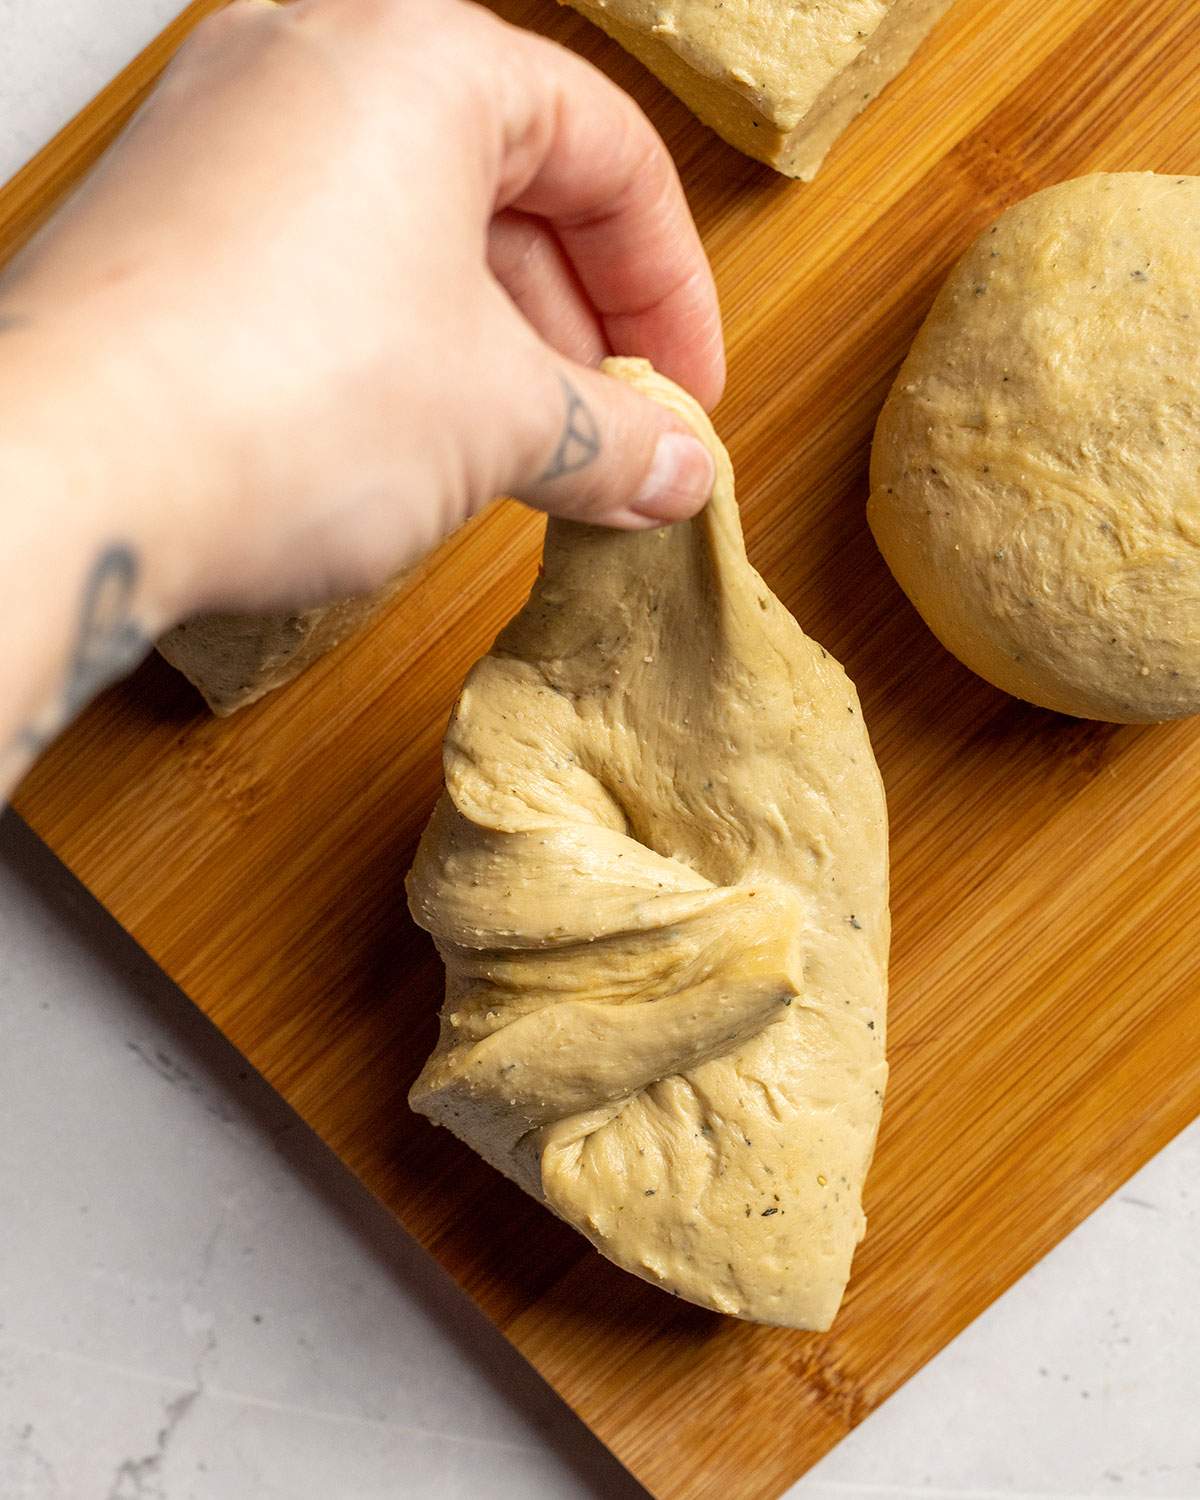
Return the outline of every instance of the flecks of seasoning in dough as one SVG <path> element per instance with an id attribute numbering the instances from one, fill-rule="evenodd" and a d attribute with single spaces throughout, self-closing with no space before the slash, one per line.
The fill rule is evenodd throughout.
<path id="1" fill-rule="evenodd" d="M 761 1211 L 761 1217 L 767 1217 L 775 1215 L 780 1211 L 775 1207 L 769 1207 Z"/>
<path id="2" fill-rule="evenodd" d="M 851 914 L 848 919 L 849 925 L 856 930 L 861 930 L 862 925 L 855 914 Z"/>
<path id="3" fill-rule="evenodd" d="M 667 1243 L 676 1225 L 682 1230 L 690 1230 L 698 1227 L 688 1213 L 687 1198 L 691 1196 L 686 1187 L 682 1193 L 678 1190 L 678 1185 L 673 1179 L 664 1191 L 664 1205 L 661 1213 L 656 1209 L 655 1213 L 647 1217 L 630 1213 L 630 1220 L 621 1222 L 619 1213 L 613 1213 L 606 1219 L 606 1236 L 617 1241 L 617 1251 L 621 1251 L 620 1238 L 623 1231 L 627 1241 L 624 1254 L 614 1254 L 614 1258 L 619 1258 L 622 1264 L 628 1264 L 631 1269 L 639 1269 L 644 1265 L 651 1279 L 657 1280 L 665 1275 L 674 1276 L 680 1266 L 694 1277 L 699 1274 L 696 1267 L 696 1258 L 703 1250 L 692 1248 L 695 1241 L 707 1240 L 711 1225 L 704 1224 L 704 1234 L 694 1237 L 689 1233 L 687 1237 L 687 1244 L 681 1247 L 678 1261 L 673 1259 L 671 1266 L 661 1267 L 652 1256 L 635 1261 L 635 1255 L 652 1234 L 657 1234 L 659 1226 L 665 1224 L 663 1244 Z M 746 1158 L 738 1158 L 736 1151 L 736 1142 L 740 1133 L 749 1149 L 752 1143 L 736 1120 L 720 1121 L 714 1115 L 714 1124 L 722 1136 L 721 1147 L 728 1152 L 728 1161 L 718 1153 L 715 1145 L 711 1153 L 696 1147 L 694 1141 L 685 1143 L 702 1163 L 704 1172 L 722 1173 L 728 1164 L 728 1172 L 721 1197 L 726 1211 L 732 1211 L 732 1201 L 736 1201 L 736 1185 L 742 1185 L 740 1178 L 757 1193 L 758 1201 L 762 1201 L 761 1190 L 763 1186 L 761 1177 L 767 1164 L 761 1162 L 762 1148 L 749 1150 Z M 624 1196 L 620 1191 L 619 1178 L 610 1184 L 603 1194 L 598 1190 L 606 1186 L 601 1180 L 597 1189 L 598 1196 L 592 1199 L 571 1200 L 566 1207 L 572 1211 L 564 1216 L 571 1222 L 582 1223 L 588 1221 L 583 1217 L 595 1202 L 605 1204 L 607 1213 L 618 1207 L 620 1197 Z M 632 664 L 639 661 L 637 646 L 641 645 L 643 650 L 652 652 L 661 660 L 665 645 L 653 648 L 643 635 L 640 641 L 635 635 L 629 643 L 634 649 L 625 651 L 625 658 L 621 663 L 621 675 L 630 677 L 629 693 L 635 696 L 640 689 L 639 679 L 644 679 L 649 676 L 649 668 L 645 674 L 638 674 Z M 844 905 L 845 899 L 854 899 L 849 890 L 839 899 L 838 887 L 848 885 L 843 881 L 833 881 L 827 888 L 823 883 L 820 887 L 824 910 L 823 915 L 826 922 L 831 919 L 836 922 L 836 912 L 840 908 L 843 914 L 842 919 L 845 923 L 846 917 Z M 775 1294 L 763 1281 L 763 1297 L 769 1314 L 778 1312 L 781 1302 L 771 1307 L 770 1297 L 784 1298 L 802 1294 L 808 1279 L 809 1266 L 805 1266 L 800 1275 L 796 1276 L 794 1284 L 790 1281 L 788 1285 Z M 730 797 L 729 782 L 738 789 L 737 766 L 731 768 L 731 773 L 707 771 L 709 778 L 714 777 L 722 792 L 722 799 L 716 799 L 712 790 L 714 782 L 710 780 L 705 787 L 705 795 L 695 800 L 703 804 L 712 799 L 720 802 Z M 738 1288 L 738 1299 L 726 1291 L 714 1292 L 710 1302 L 707 1291 L 705 1291 L 705 1300 L 718 1306 L 720 1310 L 725 1310 L 726 1303 L 732 1311 L 741 1306 L 744 1314 L 746 1310 L 741 1302 L 741 1289 Z M 847 703 L 843 693 L 837 694 L 837 688 L 843 685 L 842 680 L 827 668 L 821 675 L 821 680 L 829 678 L 828 687 L 831 694 L 828 705 L 830 709 L 837 696 L 842 696 L 842 700 L 851 716 L 856 710 L 855 704 Z M 745 718 L 729 723 L 726 733 L 732 730 L 731 741 L 742 741 L 744 736 L 743 722 L 749 727 L 749 714 Z M 618 1135 L 621 1150 L 630 1155 L 629 1148 L 632 1144 L 637 1153 L 633 1160 L 640 1161 L 648 1154 L 643 1147 L 637 1146 L 622 1135 Z M 727 727 L 719 720 L 705 732 L 712 735 L 712 747 L 719 751 L 721 740 L 721 729 Z M 743 596 L 747 605 L 761 593 L 763 584 L 756 589 L 752 585 L 759 581 L 751 576 Z M 821 1264 L 816 1269 L 819 1274 L 825 1274 L 827 1268 L 824 1262 L 829 1258 L 821 1246 L 815 1246 L 812 1251 L 814 1263 L 817 1257 L 821 1256 Z M 491 878 L 483 882 L 488 889 L 493 887 L 494 877 L 502 872 L 499 862 L 493 862 L 490 867 Z M 775 1132 L 773 1126 L 768 1132 L 768 1138 L 764 1142 L 768 1152 L 780 1149 L 775 1139 Z M 834 850 L 814 851 L 813 856 L 821 866 L 822 860 L 828 861 L 836 851 L 836 843 Z M 627 776 L 612 776 L 618 787 L 627 779 L 636 783 L 636 773 L 630 773 L 627 766 Z M 800 845 L 797 851 L 802 855 L 806 846 L 799 841 L 800 828 L 789 830 L 794 841 Z M 833 1213 L 833 1197 L 829 1200 L 820 1200 L 823 1214 Z M 753 1199 L 747 1202 L 744 1210 L 747 1217 L 759 1215 L 762 1211 L 753 1209 Z M 797 1203 L 797 1213 L 805 1214 L 812 1211 L 812 1202 Z M 751 1234 L 738 1237 L 750 1245 L 750 1256 L 753 1261 L 754 1238 Z M 773 1012 L 769 1019 L 776 1023 L 783 1022 L 789 1026 L 795 1018 L 781 1018 Z M 679 719 L 671 714 L 667 719 L 672 731 L 678 733 Z M 831 729 L 844 737 L 848 734 L 837 720 L 831 723 Z M 761 908 L 767 895 L 766 890 L 760 889 L 758 893 L 759 899 L 755 901 L 755 908 Z M 834 808 L 832 816 L 839 825 L 846 820 L 840 809 Z M 862 1090 L 863 1094 L 878 1100 L 881 1090 L 870 1090 L 868 1086 Z M 771 604 L 768 597 L 765 609 L 760 605 L 764 613 L 768 613 L 767 625 L 772 623 Z M 525 1088 L 531 1098 L 537 1093 L 535 1078 Z M 606 679 L 612 670 L 610 662 L 600 664 Z M 646 1198 L 657 1194 L 652 1186 L 647 1189 L 633 1191 L 641 1191 Z M 813 873 L 806 869 L 802 872 L 806 882 L 811 882 Z M 784 1174 L 784 1170 L 781 1166 L 778 1170 L 781 1185 L 788 1180 Z M 700 1122 L 693 1113 L 691 1120 L 694 1130 L 698 1129 Z M 776 1268 L 773 1260 L 763 1272 L 764 1276 Z M 595 941 L 595 932 L 589 931 L 586 939 L 590 943 Z M 849 995 L 838 996 L 847 1005 L 852 1003 Z M 690 798 L 694 798 L 695 780 L 688 789 Z M 841 827 L 830 833 L 831 840 L 841 833 Z M 613 671 L 611 680 L 619 684 L 621 678 Z M 744 622 L 748 620 L 752 625 L 752 614 L 748 617 L 742 615 L 738 618 Z M 750 908 L 747 901 L 748 920 L 753 916 L 754 908 Z M 787 1211 L 781 1205 L 774 1210 L 778 1215 Z M 819 867 L 815 873 L 818 877 L 824 876 L 824 869 Z M 678 1123 L 682 1124 L 689 1117 L 685 1114 L 680 1116 Z M 713 1271 L 714 1278 L 718 1275 L 720 1268 L 714 1264 Z M 621 859 L 623 868 L 629 865 L 630 859 Z M 601 1169 L 592 1174 L 599 1180 L 602 1176 Z M 625 800 L 623 790 L 616 793 L 620 800 Z M 532 893 L 525 890 L 522 883 L 523 899 Z M 731 757 L 736 756 L 736 748 L 730 748 Z M 672 1257 L 674 1255 L 674 1241 L 670 1240 Z M 682 1017 L 690 1026 L 695 1020 Z M 663 881 L 657 883 L 659 891 L 663 890 Z M 591 1217 L 594 1224 L 596 1217 L 604 1218 L 603 1214 Z M 528 1070 L 523 1068 L 523 1077 L 528 1077 Z M 768 1241 L 773 1242 L 780 1237 L 771 1236 Z M 667 857 L 673 857 L 668 849 L 664 852 Z M 863 937 L 856 940 L 856 944 L 867 940 Z M 862 1046 L 860 1035 L 855 1045 Z M 767 1195 L 769 1205 L 772 1195 L 768 1190 Z M 732 822 L 734 816 L 730 813 L 727 820 Z M 503 875 L 498 883 L 503 889 Z M 751 894 L 743 888 L 743 896 Z M 631 1111 L 631 1118 L 636 1116 L 636 1111 Z M 626 1202 L 625 1207 L 637 1206 Z M 752 1303 L 748 1311 L 753 1312 L 754 1307 Z M 798 1240 L 807 1244 L 803 1236 Z M 757 708 L 756 704 L 751 703 L 750 708 Z M 863 1078 L 863 1083 L 869 1083 L 869 1079 Z M 668 1287 L 668 1290 L 675 1291 L 676 1287 Z M 656 841 L 669 843 L 669 839 Z M 631 1189 L 626 1184 L 625 1193 Z M 472 1012 L 473 1019 L 479 1012 Z M 703 774 L 697 779 L 703 782 Z M 874 934 L 871 941 L 873 952 Z M 774 992 L 779 995 L 779 986 Z M 617 851 L 620 856 L 625 851 Z M 811 1196 L 805 1193 L 806 1200 Z M 760 1129 L 760 1138 L 764 1135 Z M 639 539 L 638 546 L 643 544 Z"/>
<path id="4" fill-rule="evenodd" d="M 821 1187 L 827 1186 L 828 1178 L 823 1174 L 818 1174 L 817 1179 L 818 1185 L 823 1186 Z"/>

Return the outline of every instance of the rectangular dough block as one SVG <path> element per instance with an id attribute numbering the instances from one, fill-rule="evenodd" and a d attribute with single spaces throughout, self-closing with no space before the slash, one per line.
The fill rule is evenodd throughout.
<path id="1" fill-rule="evenodd" d="M 293 679 L 377 614 L 396 592 L 406 575 L 400 575 L 377 593 L 302 612 L 263 616 L 241 615 L 216 615 L 188 621 L 166 633 L 158 643 L 159 653 L 197 687 L 214 713 L 225 717 Z"/>
<path id="2" fill-rule="evenodd" d="M 837 137 L 908 61 L 953 0 L 660 0 L 566 0 L 644 63 L 707 124 L 732 145 L 791 177 L 811 181 Z"/>

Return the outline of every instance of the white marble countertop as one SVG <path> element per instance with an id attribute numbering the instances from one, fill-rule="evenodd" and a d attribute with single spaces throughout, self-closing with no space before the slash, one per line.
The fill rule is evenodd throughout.
<path id="1" fill-rule="evenodd" d="M 0 1500 L 547 1500 L 575 1496 L 617 1500 L 643 1493 L 492 1329 L 11 813 L 0 818 Z M 1200 1124 L 1179 1138 L 791 1491 L 794 1500 L 1013 1500 L 1017 1497 L 1200 1496 Z M 7 177 L 177 11 L 177 0 L 0 0 L 0 180 Z"/>

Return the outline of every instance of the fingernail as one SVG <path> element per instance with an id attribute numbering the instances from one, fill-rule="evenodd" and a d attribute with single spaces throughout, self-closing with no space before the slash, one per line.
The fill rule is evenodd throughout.
<path id="1" fill-rule="evenodd" d="M 666 432 L 659 437 L 650 469 L 638 493 L 630 503 L 629 509 L 637 516 L 664 524 L 689 518 L 697 513 L 710 497 L 715 481 L 715 464 L 711 453 L 698 438 L 679 432 Z"/>

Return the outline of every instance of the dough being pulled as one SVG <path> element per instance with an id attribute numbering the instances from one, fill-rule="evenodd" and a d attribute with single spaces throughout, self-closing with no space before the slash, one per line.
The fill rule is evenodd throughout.
<path id="1" fill-rule="evenodd" d="M 872 462 L 869 519 L 879 545 L 898 581 L 943 644 L 981 676 L 1018 697 L 1078 717 L 1131 722 L 1164 720 L 1200 712 L 1200 178 L 1139 173 L 1089 176 L 1042 191 L 1006 212 L 957 265 L 921 329 L 879 419 Z"/>
<path id="2" fill-rule="evenodd" d="M 727 1314 L 799 1328 L 826 1329 L 835 1315 L 865 1223 L 860 1195 L 875 1143 L 885 1078 L 884 1033 L 888 936 L 886 818 L 883 791 L 853 686 L 834 659 L 805 635 L 746 560 L 729 460 L 700 407 L 642 361 L 617 359 L 605 368 L 680 414 L 712 449 L 718 468 L 713 497 L 700 518 L 665 530 L 630 534 L 551 520 L 541 575 L 526 606 L 469 675 L 444 741 L 446 790 L 423 837 L 409 881 L 411 911 L 434 936 L 447 968 L 440 1042 L 410 1094 L 413 1107 L 445 1126 L 579 1230 L 615 1263 L 692 1301 Z"/>
<path id="3" fill-rule="evenodd" d="M 696 0 L 568 0 L 641 61 L 727 142 L 789 176 L 810 181 L 842 131 L 907 63 L 919 44 L 950 5 L 949 0 Z"/>

